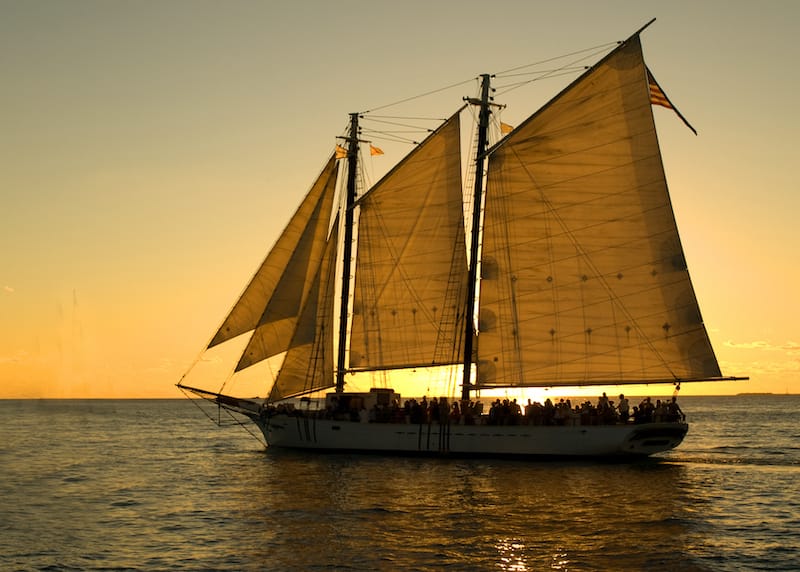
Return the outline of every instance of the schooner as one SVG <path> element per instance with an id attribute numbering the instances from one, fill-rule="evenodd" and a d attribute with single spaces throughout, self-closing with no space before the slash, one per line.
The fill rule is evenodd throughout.
<path id="1" fill-rule="evenodd" d="M 493 111 L 489 75 L 481 76 L 480 96 L 466 101 L 478 109 L 475 175 L 467 214 L 461 172 L 461 110 L 451 116 L 368 190 L 358 195 L 360 113 L 351 114 L 348 134 L 336 148 L 280 237 L 208 345 L 209 349 L 245 334 L 251 336 L 234 370 L 240 371 L 275 355 L 286 354 L 266 399 L 246 399 L 183 384 L 177 386 L 253 419 L 269 446 L 311 450 L 427 454 L 530 456 L 645 456 L 677 447 L 689 429 L 680 417 L 644 423 L 588 423 L 575 413 L 566 422 L 491 424 L 474 406 L 481 391 L 501 389 L 608 386 L 719 380 L 723 379 L 692 287 L 670 201 L 651 106 L 668 102 L 645 65 L 640 40 L 641 28 L 493 145 L 487 136 Z M 402 387 L 395 384 L 362 392 L 347 391 L 347 374 L 414 369 L 441 368 L 461 372 L 460 394 L 437 402 L 442 414 L 411 415 Z M 300 407 L 298 398 L 327 391 L 322 409 Z M 343 181 L 344 192 L 337 202 L 337 181 Z"/>

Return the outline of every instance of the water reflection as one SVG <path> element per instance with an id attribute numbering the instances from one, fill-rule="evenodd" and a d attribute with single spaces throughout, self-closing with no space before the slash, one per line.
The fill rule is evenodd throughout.
<path id="1" fill-rule="evenodd" d="M 527 564 L 527 559 L 525 543 L 519 539 L 504 538 L 499 540 L 495 545 L 498 555 L 497 564 L 498 569 L 503 570 L 521 572 L 530 570 Z"/>
<path id="2" fill-rule="evenodd" d="M 368 570 L 427 570 L 443 568 L 489 570 L 699 570 L 800 569 L 800 549 L 793 540 L 799 527 L 797 423 L 792 415 L 800 401 L 777 399 L 773 408 L 762 411 L 735 397 L 727 401 L 712 397 L 713 415 L 694 424 L 686 443 L 663 461 L 619 465 L 416 459 L 265 452 L 246 432 L 232 428 L 203 432 L 198 427 L 196 407 L 187 402 L 1 402 L 0 417 L 5 454 L 0 456 L 0 496 L 5 500 L 0 553 L 1 569 L 132 569 L 297 570 L 313 568 Z"/>
<path id="3" fill-rule="evenodd" d="M 468 566 L 506 570 L 639 569 L 643 568 L 700 569 L 690 564 L 692 543 L 691 514 L 692 498 L 684 491 L 685 467 L 675 464 L 649 462 L 640 464 L 532 463 L 505 461 L 469 461 L 329 455 L 311 456 L 283 451 L 266 453 L 259 463 L 248 462 L 239 467 L 237 478 L 241 479 L 237 530 L 231 531 L 241 546 L 244 538 L 257 538 L 258 542 L 246 542 L 252 562 L 269 562 L 272 567 L 330 567 L 427 569 L 442 566 Z"/>

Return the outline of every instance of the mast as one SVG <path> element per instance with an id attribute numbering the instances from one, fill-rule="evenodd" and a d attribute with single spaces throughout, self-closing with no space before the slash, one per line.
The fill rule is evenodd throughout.
<path id="1" fill-rule="evenodd" d="M 479 101 L 470 100 L 470 102 L 480 105 L 478 129 L 478 142 L 475 161 L 476 167 L 473 200 L 470 253 L 468 272 L 468 291 L 466 303 L 466 310 L 463 365 L 462 400 L 469 401 L 472 384 L 471 377 L 473 346 L 473 342 L 475 334 L 474 317 L 477 280 L 480 223 L 483 189 L 485 154 L 488 144 L 488 130 L 490 110 L 489 105 L 490 74 L 482 74 L 481 96 Z"/>
<path id="2" fill-rule="evenodd" d="M 336 379 L 336 392 L 341 393 L 344 388 L 347 330 L 349 304 L 350 280 L 354 215 L 353 212 L 356 193 L 356 179 L 358 155 L 358 113 L 351 113 L 347 155 L 348 169 L 345 195 L 342 280 L 338 345 Z"/>

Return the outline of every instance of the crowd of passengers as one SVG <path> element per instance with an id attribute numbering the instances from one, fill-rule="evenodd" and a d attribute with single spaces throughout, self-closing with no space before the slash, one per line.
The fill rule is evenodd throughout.
<path id="1" fill-rule="evenodd" d="M 415 399 L 406 400 L 402 405 L 396 399 L 389 405 L 376 404 L 369 409 L 349 407 L 345 404 L 334 403 L 322 410 L 312 411 L 297 409 L 282 404 L 269 413 L 286 413 L 347 421 L 371 423 L 444 424 L 469 425 L 481 424 L 492 425 L 541 425 L 548 426 L 571 425 L 611 425 L 621 423 L 677 422 L 686 419 L 674 396 L 670 401 L 656 400 L 655 405 L 649 397 L 643 399 L 638 406 L 631 407 L 628 399 L 621 393 L 616 404 L 603 393 L 595 406 L 590 400 L 573 406 L 569 399 L 561 399 L 554 404 L 548 397 L 543 404 L 529 399 L 523 409 L 515 399 L 495 400 L 484 415 L 483 402 L 477 401 L 448 403 L 447 398 L 434 398 L 429 401 L 424 396 L 419 402 Z"/>

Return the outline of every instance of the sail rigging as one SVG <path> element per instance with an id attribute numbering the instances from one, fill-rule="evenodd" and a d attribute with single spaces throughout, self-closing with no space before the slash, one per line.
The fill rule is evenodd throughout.
<path id="1" fill-rule="evenodd" d="M 272 402 L 333 387 L 343 392 L 346 373 L 436 366 L 463 367 L 462 401 L 474 390 L 508 387 L 610 385 L 712 380 L 722 377 L 692 287 L 670 201 L 652 113 L 651 74 L 645 65 L 638 31 L 560 93 L 490 148 L 487 134 L 491 110 L 490 75 L 481 76 L 481 98 L 467 100 L 479 106 L 474 186 L 467 201 L 461 175 L 461 107 L 371 188 L 357 198 L 360 138 L 359 113 L 350 114 L 350 127 L 276 243 L 208 346 L 212 347 L 252 331 L 235 371 L 285 352 L 283 363 L 266 399 Z M 335 187 L 342 182 L 341 204 L 334 205 Z"/>
<path id="2" fill-rule="evenodd" d="M 720 373 L 692 288 L 671 207 L 652 114 L 647 78 L 638 34 L 627 41 L 511 133 L 490 153 L 483 239 L 483 265 L 481 285 L 478 386 L 503 386 L 619 384 L 719 377 Z"/>
<path id="3" fill-rule="evenodd" d="M 350 369 L 387 369 L 458 363 L 460 359 L 459 345 L 454 342 L 460 337 L 464 318 L 463 301 L 466 290 L 466 259 L 462 197 L 459 116 L 455 115 L 411 152 L 403 161 L 359 200 L 358 241 L 350 351 Z"/>
<path id="4" fill-rule="evenodd" d="M 373 186 L 361 194 L 360 144 L 368 144 L 372 155 L 380 150 L 361 138 L 360 113 L 350 113 L 350 127 L 268 256 L 210 343 L 209 348 L 252 331 L 235 371 L 283 353 L 283 362 L 265 399 L 246 399 L 178 384 L 229 411 L 247 416 L 258 426 L 269 446 L 314 450 L 392 452 L 447 455 L 607 457 L 646 456 L 675 448 L 689 431 L 674 397 L 671 406 L 641 404 L 632 424 L 623 398 L 618 409 L 607 399 L 573 409 L 569 401 L 550 408 L 530 401 L 524 415 L 514 403 L 496 404 L 483 416 L 479 391 L 503 388 L 520 397 L 517 388 L 674 383 L 722 379 L 690 280 L 670 200 L 653 117 L 653 80 L 643 60 L 638 31 L 516 128 L 499 123 L 503 138 L 490 147 L 489 126 L 494 109 L 489 74 L 481 75 L 480 97 L 466 100 L 478 108 L 471 189 L 463 189 L 460 108 Z M 445 383 L 450 387 L 429 402 L 411 387 L 409 368 L 422 368 L 426 392 Z M 360 388 L 360 380 L 376 381 L 369 373 L 382 371 L 383 387 Z M 322 401 L 304 397 L 302 408 L 290 399 L 332 388 Z M 458 375 L 462 376 L 461 401 L 452 401 Z"/>

